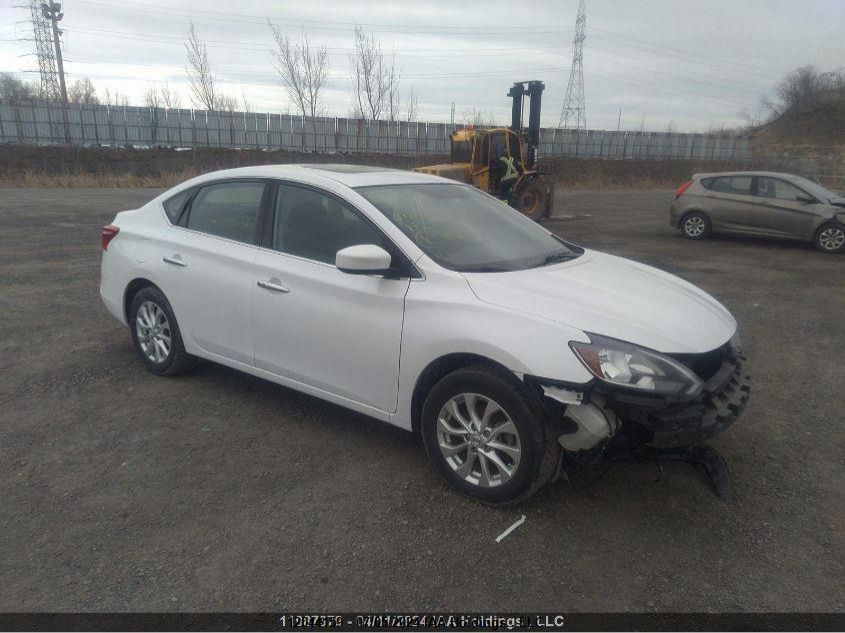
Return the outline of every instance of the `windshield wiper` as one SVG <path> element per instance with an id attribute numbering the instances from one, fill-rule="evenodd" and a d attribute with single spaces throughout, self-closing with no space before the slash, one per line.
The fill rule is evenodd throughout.
<path id="1" fill-rule="evenodd" d="M 457 272 L 507 272 L 509 269 L 493 266 L 477 266 L 473 267 L 469 267 L 456 268 Z"/>
<path id="2" fill-rule="evenodd" d="M 576 258 L 578 255 L 574 253 L 568 252 L 559 252 L 548 255 L 538 267 L 565 261 Z"/>

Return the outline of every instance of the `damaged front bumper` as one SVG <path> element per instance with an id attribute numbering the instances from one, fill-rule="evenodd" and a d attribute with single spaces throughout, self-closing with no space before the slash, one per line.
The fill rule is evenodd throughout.
<path id="1" fill-rule="evenodd" d="M 528 382 L 534 389 L 562 448 L 562 465 L 569 459 L 583 465 L 594 464 L 601 460 L 620 461 L 685 461 L 702 467 L 706 472 L 717 495 L 728 502 L 732 497 L 732 485 L 725 461 L 715 450 L 702 444 L 731 425 L 742 413 L 750 397 L 750 379 L 743 369 L 745 358 L 738 352 L 726 346 L 709 354 L 688 358 L 685 363 L 705 381 L 700 391 L 692 397 L 659 397 L 634 393 L 630 389 L 614 388 L 595 381 L 583 386 L 556 384 L 529 376 Z"/>
<path id="2" fill-rule="evenodd" d="M 574 451 L 587 450 L 600 443 L 620 435 L 627 441 L 657 448 L 673 448 L 700 444 L 731 425 L 744 410 L 750 396 L 750 377 L 742 370 L 746 358 L 725 348 L 720 353 L 718 365 L 714 366 L 711 358 L 702 389 L 696 395 L 689 397 L 657 396 L 611 386 L 594 381 L 585 385 L 567 385 L 534 377 L 525 377 L 541 401 L 547 420 L 560 426 L 560 443 L 565 449 Z M 693 359 L 689 364 L 693 366 L 701 359 Z"/>
<path id="3" fill-rule="evenodd" d="M 658 448 L 673 448 L 699 444 L 711 438 L 734 423 L 746 406 L 750 395 L 750 378 L 743 370 L 744 359 L 740 356 L 730 356 L 724 359 L 720 367 L 705 383 L 700 393 L 689 402 L 673 403 L 658 398 L 635 396 L 623 393 L 607 394 L 607 399 L 615 414 L 622 420 L 635 427 L 633 435 L 651 446 Z"/>

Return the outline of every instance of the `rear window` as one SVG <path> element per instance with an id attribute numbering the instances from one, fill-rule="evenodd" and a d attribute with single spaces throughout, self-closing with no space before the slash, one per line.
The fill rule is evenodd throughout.
<path id="1" fill-rule="evenodd" d="M 163 207 L 171 223 L 175 225 L 178 221 L 182 211 L 193 190 L 189 189 L 174 196 L 163 203 Z"/>
<path id="2" fill-rule="evenodd" d="M 702 186 L 712 191 L 723 193 L 738 195 L 751 195 L 752 176 L 731 176 L 729 177 L 719 177 L 703 179 L 701 181 Z"/>
<path id="3" fill-rule="evenodd" d="M 206 186 L 201 188 L 192 202 L 186 228 L 224 238 L 250 244 L 254 243 L 258 216 L 262 197 L 265 185 L 260 182 L 232 182 Z"/>
<path id="4" fill-rule="evenodd" d="M 451 146 L 452 152 L 451 158 L 452 162 L 465 163 L 470 163 L 471 161 L 472 147 L 470 141 L 453 141 Z"/>

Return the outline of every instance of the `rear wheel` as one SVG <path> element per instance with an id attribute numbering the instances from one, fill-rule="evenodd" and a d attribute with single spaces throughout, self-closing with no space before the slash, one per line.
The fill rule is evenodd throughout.
<path id="1" fill-rule="evenodd" d="M 700 212 L 690 212 L 684 216 L 681 222 L 681 229 L 684 237 L 694 240 L 700 240 L 709 237 L 711 230 L 710 222 L 706 215 Z"/>
<path id="2" fill-rule="evenodd" d="M 158 288 L 147 286 L 139 291 L 132 300 L 129 313 L 130 329 L 136 351 L 147 367 L 153 374 L 171 376 L 190 370 L 196 365 L 197 359 L 186 352 L 175 316 L 169 303 L 164 295 Z"/>
<path id="3" fill-rule="evenodd" d="M 522 184 L 511 197 L 510 204 L 515 208 L 534 220 L 538 220 L 542 218 L 546 210 L 546 192 L 544 188 L 535 178 L 531 178 Z"/>
<path id="4" fill-rule="evenodd" d="M 832 223 L 826 224 L 819 228 L 814 237 L 814 245 L 817 250 L 828 253 L 839 253 L 845 251 L 845 225 L 833 221 Z"/>
<path id="5" fill-rule="evenodd" d="M 455 371 L 442 379 L 434 386 L 423 407 L 421 429 L 426 450 L 436 469 L 452 486 L 467 495 L 488 504 L 497 505 L 514 504 L 528 498 L 549 481 L 554 473 L 560 454 L 557 442 L 546 430 L 542 419 L 517 383 L 492 368 L 477 365 Z"/>

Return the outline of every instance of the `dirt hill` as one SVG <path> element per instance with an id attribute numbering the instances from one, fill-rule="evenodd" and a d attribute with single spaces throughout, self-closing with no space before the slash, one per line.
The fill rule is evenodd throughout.
<path id="1" fill-rule="evenodd" d="M 792 150 L 797 153 L 826 153 L 832 150 L 842 154 L 845 149 L 845 90 L 839 90 L 815 99 L 813 103 L 798 109 L 788 111 L 769 123 L 760 126 L 753 134 L 756 146 L 775 151 Z"/>

